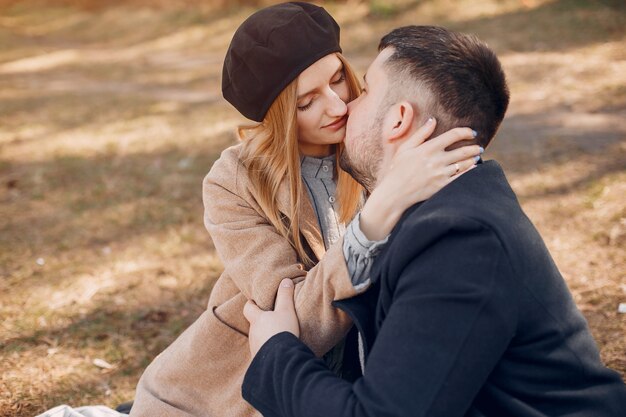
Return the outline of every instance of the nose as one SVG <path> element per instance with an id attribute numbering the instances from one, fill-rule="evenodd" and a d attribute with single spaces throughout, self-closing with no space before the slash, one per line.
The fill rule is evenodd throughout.
<path id="1" fill-rule="evenodd" d="M 331 117 L 340 117 L 345 115 L 347 111 L 347 105 L 336 92 L 331 89 L 330 88 L 329 97 L 328 112 Z"/>

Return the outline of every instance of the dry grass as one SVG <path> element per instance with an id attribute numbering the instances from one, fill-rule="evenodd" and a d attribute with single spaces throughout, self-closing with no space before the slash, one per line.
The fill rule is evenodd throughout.
<path id="1" fill-rule="evenodd" d="M 0 12 L 0 363 L 0 416 L 29 416 L 60 403 L 113 405 L 132 398 L 141 370 L 202 311 L 221 265 L 202 224 L 200 181 L 222 149 L 234 141 L 232 130 L 241 120 L 219 94 L 221 61 L 232 32 L 252 8 L 214 11 L 184 7 L 111 6 L 104 8 L 74 7 L 74 3 L 16 2 Z M 478 34 L 498 51 L 509 75 L 513 96 L 510 113 L 489 155 L 503 163 L 526 211 L 539 228 L 589 322 L 607 364 L 626 376 L 626 315 L 616 313 L 619 302 L 626 302 L 626 38 L 626 10 L 620 1 L 464 0 L 365 2 L 351 1 L 327 5 L 342 25 L 346 55 L 362 72 L 374 55 L 379 36 L 394 26 L 412 23 L 435 23 Z M 95 358 L 112 364 L 108 370 L 93 365 Z"/>

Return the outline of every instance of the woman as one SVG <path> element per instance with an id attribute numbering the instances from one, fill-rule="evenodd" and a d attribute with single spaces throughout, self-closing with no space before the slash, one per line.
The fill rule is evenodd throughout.
<path id="1" fill-rule="evenodd" d="M 239 128 L 241 143 L 225 150 L 204 180 L 205 223 L 225 267 L 215 285 L 206 312 L 149 366 L 139 382 L 131 416 L 251 416 L 259 414 L 241 398 L 241 384 L 250 359 L 247 340 L 248 324 L 241 311 L 249 298 L 263 309 L 272 309 L 277 285 L 284 277 L 296 281 L 296 306 L 301 328 L 301 338 L 339 374 L 343 373 L 343 340 L 351 326 L 350 318 L 330 305 L 334 300 L 351 297 L 367 289 L 371 262 L 405 208 L 429 197 L 460 173 L 472 167 L 481 150 L 476 146 L 466 146 L 447 153 L 444 149 L 458 140 L 474 138 L 471 129 L 456 129 L 417 147 L 435 130 L 434 120 L 420 129 L 400 159 L 411 160 L 393 168 L 363 204 L 363 188 L 338 166 L 345 130 L 347 106 L 361 91 L 356 76 L 340 53 L 338 25 L 324 9 L 307 3 L 286 3 L 266 8 L 249 17 L 235 33 L 225 60 L 222 86 L 224 97 L 245 116 L 259 123 Z M 395 184 L 408 176 L 414 179 L 398 188 Z M 425 160 L 437 166 L 424 172 Z"/>

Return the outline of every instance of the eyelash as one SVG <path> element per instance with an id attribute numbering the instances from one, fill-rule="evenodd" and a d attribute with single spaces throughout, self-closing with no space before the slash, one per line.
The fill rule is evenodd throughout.
<path id="1" fill-rule="evenodd" d="M 306 111 L 307 110 L 312 106 L 313 102 L 314 101 L 312 101 L 307 104 L 308 105 L 302 106 L 298 106 L 298 110 L 302 111 Z"/>
<path id="2" fill-rule="evenodd" d="M 342 72 L 341 76 L 340 77 L 337 81 L 332 82 L 332 84 L 338 84 L 342 82 L 346 79 L 345 73 Z"/>
<path id="3" fill-rule="evenodd" d="M 312 105 L 313 104 L 313 100 L 306 105 L 302 106 L 298 106 L 297 109 L 300 111 L 305 111 L 309 109 Z M 339 84 L 345 80 L 346 78 L 345 73 L 342 72 L 342 73 L 339 79 L 331 83 L 332 84 L 334 85 Z"/>

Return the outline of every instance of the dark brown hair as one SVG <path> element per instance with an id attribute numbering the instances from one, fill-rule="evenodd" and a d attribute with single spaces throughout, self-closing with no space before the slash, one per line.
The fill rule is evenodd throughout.
<path id="1" fill-rule="evenodd" d="M 442 132 L 454 127 L 466 126 L 478 131 L 477 142 L 485 148 L 494 136 L 503 118 L 509 103 L 509 92 L 501 65 L 494 52 L 475 36 L 457 33 L 435 26 L 405 26 L 392 31 L 382 38 L 379 45 L 379 52 L 388 47 L 393 47 L 394 52 L 384 64 L 390 78 L 390 89 L 394 88 L 394 84 L 410 82 L 425 89 L 431 98 L 426 105 L 425 111 L 438 119 L 437 132 Z M 407 89 L 402 87 L 403 94 L 407 95 Z"/>

